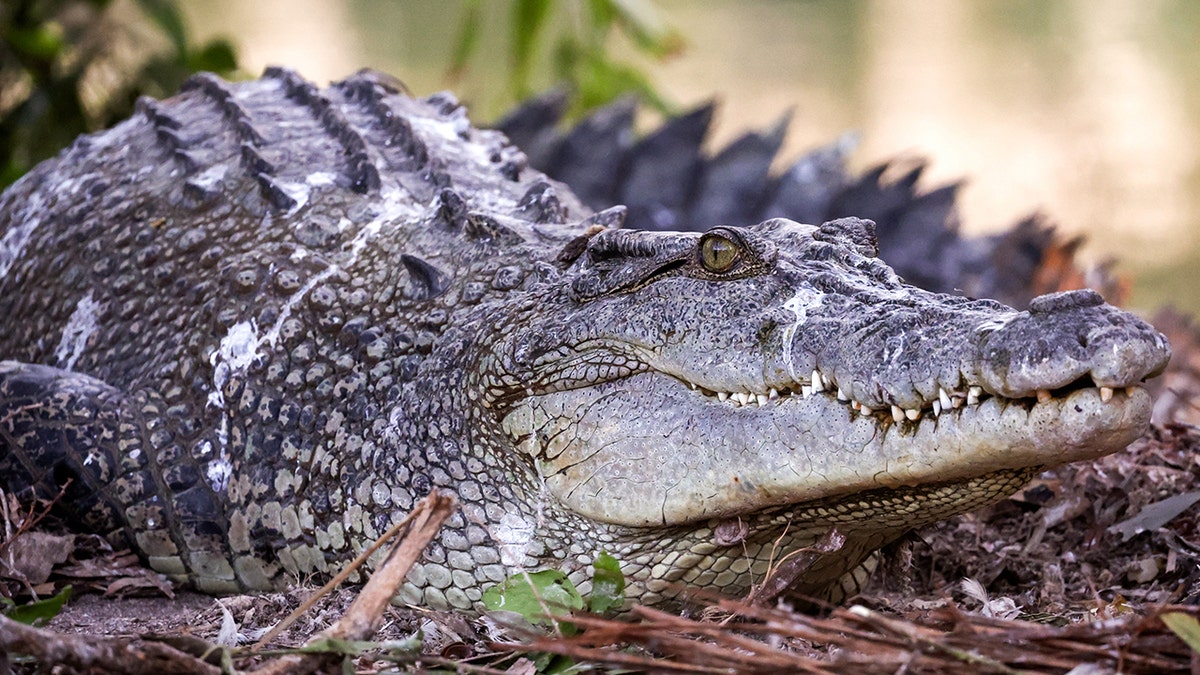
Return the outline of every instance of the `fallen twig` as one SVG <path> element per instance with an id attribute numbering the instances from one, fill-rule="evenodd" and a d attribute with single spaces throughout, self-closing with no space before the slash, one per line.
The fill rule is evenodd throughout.
<path id="1" fill-rule="evenodd" d="M 1002 673 L 1055 673 L 1090 664 L 1126 672 L 1156 673 L 1189 668 L 1198 657 L 1157 618 L 1166 611 L 1198 616 L 1200 608 L 1171 606 L 1153 608 L 1148 615 L 1061 627 L 964 613 L 951 606 L 920 622 L 859 607 L 836 608 L 827 616 L 815 616 L 725 599 L 718 604 L 720 610 L 740 617 L 740 622 L 728 623 L 693 619 L 641 606 L 633 606 L 634 623 L 582 614 L 571 619 L 583 632 L 572 637 L 532 636 L 524 643 L 492 646 L 516 652 L 550 652 L 602 667 L 638 668 L 663 673 L 727 672 L 746 673 L 802 672 L 817 673 L 955 673 L 964 671 Z"/>
<path id="2" fill-rule="evenodd" d="M 88 635 L 70 635 L 25 625 L 0 615 L 0 652 L 11 655 L 18 654 L 32 657 L 47 665 L 64 665 L 80 671 L 118 672 L 133 675 L 156 675 L 164 672 L 187 674 L 218 675 L 221 669 L 162 643 L 137 639 L 99 637 Z"/>
<path id="3" fill-rule="evenodd" d="M 375 571 L 341 619 L 333 626 L 309 640 L 308 646 L 332 638 L 351 641 L 370 639 L 381 625 L 384 611 L 395 595 L 412 565 L 419 557 L 457 506 L 457 499 L 449 492 L 435 491 L 417 504 L 409 516 L 382 536 L 351 565 L 360 565 L 368 556 L 407 527 L 406 535 L 395 546 L 385 562 Z M 322 653 L 301 653 L 279 657 L 252 671 L 253 675 L 301 674 L 317 672 L 331 665 L 331 661 L 343 658 L 339 655 Z M 344 569 L 334 580 L 344 579 L 350 573 Z M 293 620 L 298 614 L 294 612 L 284 621 Z M 259 644 L 264 642 L 272 635 L 268 633 Z"/>

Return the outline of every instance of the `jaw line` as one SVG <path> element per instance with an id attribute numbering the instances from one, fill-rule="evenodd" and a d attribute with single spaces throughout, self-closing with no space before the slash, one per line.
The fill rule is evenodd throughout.
<path id="1" fill-rule="evenodd" d="M 672 526 L 740 515 L 872 491 L 964 482 L 999 471 L 1025 469 L 1094 458 L 1119 450 L 1137 437 L 1148 424 L 1151 404 L 1148 393 L 1139 388 L 1102 403 L 1097 389 L 1081 389 L 1041 404 L 994 397 L 914 424 L 896 424 L 855 413 L 832 395 L 792 396 L 758 406 L 737 407 L 708 398 L 669 374 L 649 372 L 589 387 L 539 395 L 529 398 L 545 409 L 586 410 L 575 423 L 591 445 L 555 458 L 546 472 L 549 489 L 572 510 L 599 521 L 634 527 Z"/>

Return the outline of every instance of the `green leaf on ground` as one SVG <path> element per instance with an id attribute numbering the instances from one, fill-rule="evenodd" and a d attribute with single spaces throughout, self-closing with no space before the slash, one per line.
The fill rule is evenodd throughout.
<path id="1" fill-rule="evenodd" d="M 24 624 L 36 626 L 44 625 L 57 615 L 71 595 L 71 587 L 67 586 L 56 595 L 52 597 L 7 609 L 4 612 L 7 617 Z"/>
<path id="2" fill-rule="evenodd" d="M 583 607 L 583 599 L 574 585 L 562 572 L 555 570 L 545 570 L 537 572 L 516 574 L 502 583 L 485 590 L 482 599 L 486 609 L 493 611 L 501 610 L 514 612 L 535 623 L 547 623 L 551 618 L 546 616 L 547 611 L 553 616 L 563 616 Z"/>
<path id="3" fill-rule="evenodd" d="M 617 559 L 605 552 L 601 552 L 593 563 L 593 571 L 592 588 L 588 600 L 589 608 L 593 613 L 602 614 L 614 608 L 619 608 L 623 605 L 625 598 L 625 580 L 620 568 Z"/>

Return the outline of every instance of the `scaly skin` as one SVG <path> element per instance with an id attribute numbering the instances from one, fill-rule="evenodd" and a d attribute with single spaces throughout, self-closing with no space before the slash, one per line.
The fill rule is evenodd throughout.
<path id="1" fill-rule="evenodd" d="M 831 597 L 867 554 L 906 531 L 1006 496 L 1045 466 L 1099 456 L 1123 448 L 1147 427 L 1151 400 L 1137 384 L 1164 368 L 1170 351 L 1157 331 L 1085 290 L 1038 298 L 1028 312 L 907 287 L 876 257 L 871 223 L 848 218 L 816 227 L 779 219 L 700 234 L 620 231 L 621 209 L 591 214 L 565 190 L 529 168 L 499 133 L 473 130 L 449 97 L 413 101 L 367 73 L 320 91 L 287 71 L 270 71 L 263 80 L 234 84 L 200 76 L 168 102 L 143 102 L 138 115 L 110 131 L 84 138 L 0 196 L 0 435 L 0 470 L 9 488 L 51 496 L 71 477 L 64 507 L 83 527 L 132 542 L 154 568 L 208 592 L 267 589 L 333 573 L 435 486 L 455 491 L 463 505 L 404 585 L 400 600 L 440 608 L 478 609 L 482 590 L 521 569 L 562 568 L 586 592 L 590 561 L 603 549 L 621 560 L 632 598 L 655 603 L 676 595 L 679 584 L 741 594 L 776 560 L 837 526 L 847 544 L 816 562 L 792 590 Z"/>

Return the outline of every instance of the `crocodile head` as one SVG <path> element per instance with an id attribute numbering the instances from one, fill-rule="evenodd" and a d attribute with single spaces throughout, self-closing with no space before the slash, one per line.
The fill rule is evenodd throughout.
<path id="1" fill-rule="evenodd" d="M 484 405 L 538 476 L 554 505 L 595 522 L 653 534 L 665 550 L 678 538 L 693 552 L 699 537 L 714 540 L 704 556 L 744 556 L 747 536 L 776 541 L 829 525 L 862 544 L 826 574 L 828 583 L 871 549 L 913 527 L 1007 496 L 1043 467 L 1105 455 L 1124 447 L 1147 429 L 1152 401 L 1138 383 L 1164 369 L 1169 345 L 1150 325 L 1107 304 L 1092 290 L 1041 296 L 1022 312 L 995 302 L 931 293 L 904 284 L 876 255 L 872 223 L 848 218 L 816 227 L 778 219 L 751 227 L 717 227 L 701 235 L 605 230 L 567 246 L 558 261 L 564 272 L 535 292 L 537 316 L 495 346 L 485 368 Z"/>

